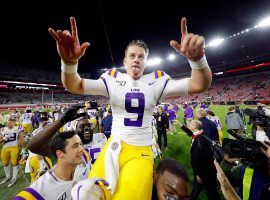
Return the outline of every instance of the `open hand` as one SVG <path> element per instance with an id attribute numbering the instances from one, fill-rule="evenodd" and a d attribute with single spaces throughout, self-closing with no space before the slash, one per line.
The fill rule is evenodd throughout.
<path id="1" fill-rule="evenodd" d="M 55 31 L 54 29 L 50 28 L 48 30 L 51 35 L 55 40 L 57 45 L 57 49 L 60 56 L 64 63 L 69 65 L 76 64 L 81 57 L 85 54 L 85 50 L 90 46 L 90 42 L 84 42 L 81 46 L 79 41 L 77 28 L 75 19 L 74 17 L 70 17 L 71 29 L 71 33 L 67 30 L 61 31 L 63 30 L 59 30 Z"/>

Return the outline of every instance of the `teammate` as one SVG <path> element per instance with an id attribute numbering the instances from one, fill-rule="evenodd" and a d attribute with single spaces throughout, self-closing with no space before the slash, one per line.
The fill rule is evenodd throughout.
<path id="1" fill-rule="evenodd" d="M 219 141 L 221 145 L 222 143 L 223 135 L 221 123 L 219 117 L 214 114 L 215 113 L 209 110 L 207 110 L 207 115 L 206 117 L 210 120 L 214 122 L 217 127 L 219 136 Z"/>
<path id="2" fill-rule="evenodd" d="M 87 41 L 81 45 L 78 38 L 77 29 L 75 20 L 72 16 L 70 19 L 72 34 L 68 30 L 60 31 L 62 30 L 55 31 L 49 27 L 49 32 L 56 41 L 58 52 L 62 60 L 62 81 L 67 90 L 73 93 L 82 94 L 101 95 L 109 97 L 113 113 L 112 136 L 104 147 L 99 157 L 93 166 L 90 173 L 90 177 L 98 177 L 105 178 L 109 183 L 109 188 L 105 190 L 106 194 L 106 199 L 151 199 L 153 164 L 153 154 L 151 149 L 152 139 L 152 134 L 151 125 L 153 117 L 153 111 L 156 104 L 162 99 L 169 96 L 177 96 L 198 93 L 205 91 L 211 84 L 211 72 L 206 60 L 203 49 L 204 43 L 204 38 L 187 32 L 186 21 L 184 17 L 181 22 L 181 31 L 182 33 L 181 44 L 174 40 L 169 43 L 175 50 L 188 59 L 192 69 L 191 77 L 186 79 L 178 80 L 173 80 L 165 73 L 161 71 L 157 71 L 143 76 L 144 69 L 149 52 L 148 48 L 144 42 L 139 40 L 131 41 L 126 48 L 123 63 L 127 70 L 127 75 L 112 69 L 103 74 L 99 80 L 82 79 L 77 72 L 78 64 L 79 59 L 84 55 L 85 51 L 90 45 Z"/>
<path id="3" fill-rule="evenodd" d="M 170 158 L 166 158 L 160 162 L 154 171 L 153 178 L 153 182 L 152 200 L 162 200 L 166 199 L 173 200 L 189 200 L 189 179 L 186 170 L 182 166 L 182 165 L 175 160 Z M 100 192 L 101 188 L 94 184 L 92 179 L 88 179 L 79 182 L 73 187 L 71 192 L 73 200 L 87 200 L 89 199 L 94 200 L 98 200 L 102 199 L 102 193 Z"/>
<path id="4" fill-rule="evenodd" d="M 33 114 L 30 108 L 27 108 L 25 112 L 25 113 L 22 114 L 21 119 L 22 126 L 24 129 L 26 134 L 29 133 L 31 133 L 33 131 L 32 122 L 33 118 Z"/>
<path id="5" fill-rule="evenodd" d="M 19 126 L 15 126 L 16 120 L 17 119 L 11 118 L 7 121 L 7 127 L 6 127 L 1 131 L 0 138 L 0 143 L 4 142 L 4 144 L 1 152 L 1 156 L 2 162 L 4 166 L 4 170 L 5 172 L 6 178 L 0 182 L 0 185 L 6 183 L 10 178 L 11 180 L 10 182 L 7 187 L 9 188 L 10 187 L 15 184 L 16 180 L 17 180 L 18 170 L 18 164 L 19 148 L 19 144 L 21 147 L 25 147 L 24 137 L 24 133 L 23 128 Z M 11 178 L 10 169 L 10 165 L 9 167 L 10 161 L 13 167 L 13 173 L 12 180 Z"/>
<path id="6" fill-rule="evenodd" d="M 59 128 L 65 124 L 64 127 L 65 131 L 76 131 L 80 138 L 84 149 L 85 156 L 89 157 L 92 163 L 94 163 L 107 139 L 103 133 L 94 133 L 94 125 L 90 121 L 85 113 L 78 114 L 77 111 L 81 108 L 75 106 L 70 109 L 64 114 L 63 118 L 57 120 L 52 124 L 39 132 L 36 136 L 32 138 L 28 145 L 29 149 L 34 152 L 44 156 L 47 155 L 51 155 L 52 153 L 50 146 L 50 141 L 53 136 Z"/>
<path id="7" fill-rule="evenodd" d="M 68 126 L 64 126 L 64 130 L 71 130 L 76 131 L 80 138 L 81 138 L 83 147 L 86 152 L 88 153 L 91 158 L 91 163 L 93 164 L 96 160 L 102 148 L 107 141 L 107 140 L 106 136 L 102 133 L 95 133 L 95 126 L 92 122 L 92 121 L 88 119 L 88 115 L 83 117 L 79 118 L 71 122 L 66 124 L 66 125 L 71 124 Z"/>
<path id="8" fill-rule="evenodd" d="M 16 196 L 15 199 L 26 200 L 32 199 L 35 200 L 42 200 L 59 199 L 71 200 L 71 189 L 77 182 L 86 178 L 87 171 L 85 166 L 89 165 L 84 158 L 83 154 L 83 150 L 79 136 L 73 131 L 57 134 L 52 140 L 51 146 L 53 153 L 57 159 L 57 163 L 52 169 L 48 171 L 27 188 Z"/>
<path id="9" fill-rule="evenodd" d="M 25 173 L 30 173 L 31 181 L 32 182 L 34 181 L 38 178 L 45 172 L 51 168 L 52 168 L 52 163 L 49 157 L 47 157 L 33 153 L 30 150 L 29 152 L 29 157 L 28 157 L 26 162 Z M 49 125 L 48 119 L 46 114 L 45 114 L 46 116 L 42 117 L 41 115 L 40 119 L 39 128 L 34 130 L 32 133 L 32 137 L 33 137 L 41 132 L 40 131 Z"/>

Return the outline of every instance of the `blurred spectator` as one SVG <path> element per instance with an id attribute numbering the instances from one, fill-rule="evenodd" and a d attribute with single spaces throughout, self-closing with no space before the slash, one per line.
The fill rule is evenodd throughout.
<path id="1" fill-rule="evenodd" d="M 101 132 L 104 133 L 108 140 L 108 138 L 109 138 L 111 134 L 112 122 L 113 118 L 112 113 L 112 111 L 110 107 L 107 114 L 107 116 L 102 119 L 101 124 Z"/>
<path id="2" fill-rule="evenodd" d="M 198 109 L 196 113 L 198 119 L 202 124 L 202 128 L 204 132 L 204 134 L 212 140 L 219 141 L 219 137 L 218 130 L 215 124 L 215 123 L 210 120 L 206 118 L 207 114 L 207 112 L 203 109 Z"/>
<path id="3" fill-rule="evenodd" d="M 244 129 L 244 125 L 243 121 L 238 113 L 236 113 L 236 111 L 234 107 L 230 107 L 228 112 L 225 117 L 225 122 L 227 126 L 228 129 L 232 129 L 233 130 L 237 133 L 240 134 Z M 233 136 L 229 135 L 229 138 L 233 138 Z"/>
<path id="4" fill-rule="evenodd" d="M 183 107 L 184 109 L 184 120 L 186 125 L 189 126 L 189 124 L 194 117 L 193 110 L 189 104 L 185 103 Z"/>
<path id="5" fill-rule="evenodd" d="M 166 151 L 167 149 L 167 131 L 166 131 L 169 127 L 169 123 L 167 113 L 163 111 L 163 109 L 162 107 L 158 107 L 158 111 L 154 116 L 156 120 L 157 129 L 158 139 L 158 144 L 161 150 L 162 146 L 162 135 L 164 139 L 164 146 Z"/>

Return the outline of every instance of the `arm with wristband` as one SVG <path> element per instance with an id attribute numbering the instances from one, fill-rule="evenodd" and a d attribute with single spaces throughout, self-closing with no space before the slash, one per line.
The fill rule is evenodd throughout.
<path id="1" fill-rule="evenodd" d="M 73 106 L 62 115 L 64 116 L 61 117 L 52 124 L 43 129 L 30 140 L 28 144 L 28 148 L 34 153 L 45 156 L 49 156 L 53 154 L 50 145 L 50 143 L 52 139 L 55 134 L 62 126 L 68 122 L 72 121 L 84 115 L 84 113 L 79 114 L 77 111 L 85 106 L 78 105 L 74 105 L 76 106 Z"/>
<path id="2" fill-rule="evenodd" d="M 183 83 L 187 85 L 188 91 L 184 93 L 193 94 L 202 92 L 206 90 L 210 87 L 212 80 L 211 70 L 208 65 L 206 58 L 204 54 L 204 38 L 201 36 L 192 33 L 188 33 L 187 31 L 186 18 L 182 18 L 181 23 L 181 33 L 182 35 L 181 40 L 181 44 L 174 40 L 171 41 L 170 44 L 178 53 L 186 57 L 192 69 L 191 76 L 189 79 L 175 80 L 170 80 L 168 83 L 168 88 L 167 96 L 177 95 L 177 88 L 182 88 Z M 178 89 L 179 92 L 182 89 Z"/>
<path id="3" fill-rule="evenodd" d="M 79 94 L 83 94 L 86 92 L 92 95 L 106 95 L 106 89 L 104 84 L 101 79 L 96 80 L 90 79 L 82 79 L 77 72 L 79 59 L 85 54 L 86 49 L 90 46 L 90 42 L 84 42 L 81 46 L 78 37 L 76 22 L 74 17 L 70 17 L 71 29 L 71 33 L 67 30 L 59 30 L 55 31 L 55 30 L 51 28 L 47 29 L 56 42 L 57 48 L 58 53 L 61 58 L 61 72 L 62 70 L 61 76 L 62 82 L 65 88 L 72 93 Z"/>

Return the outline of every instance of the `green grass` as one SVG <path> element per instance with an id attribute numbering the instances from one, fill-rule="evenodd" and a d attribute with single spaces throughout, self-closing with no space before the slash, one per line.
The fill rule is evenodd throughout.
<path id="1" fill-rule="evenodd" d="M 190 178 L 191 185 L 193 181 L 193 176 L 190 161 L 190 153 L 191 139 L 182 132 L 182 131 L 177 124 L 177 134 L 173 135 L 168 135 L 168 150 L 164 152 L 164 157 L 171 157 L 177 160 L 184 166 L 187 171 Z M 28 186 L 28 182 L 26 180 L 30 180 L 29 175 L 23 175 L 22 170 L 19 170 L 19 176 L 18 180 L 15 185 L 10 188 L 6 188 L 7 184 L 0 186 L 0 200 L 9 200 L 20 191 Z M 227 128 L 224 122 L 227 111 L 230 106 L 211 106 L 211 110 L 219 117 L 222 124 L 222 129 L 224 137 L 228 136 L 226 129 Z M 0 162 L 0 180 L 5 177 L 3 167 Z M 183 123 L 183 109 L 181 109 L 179 113 L 179 121 Z M 202 192 L 199 197 L 199 199 L 203 200 L 207 199 L 205 192 Z M 250 134 L 250 126 L 248 126 L 248 131 Z M 158 160 L 155 162 L 157 163 L 160 161 Z M 247 106 L 241 106 L 243 108 Z M 191 191 L 191 186 L 190 189 Z"/>
<path id="2" fill-rule="evenodd" d="M 26 188 L 29 185 L 30 181 L 30 177 L 28 174 L 24 174 L 23 171 L 23 170 L 20 166 L 19 171 L 17 181 L 12 187 L 8 188 L 7 187 L 9 181 L 6 183 L 2 185 L 0 185 L 0 199 L 3 200 L 10 200 L 17 194 L 22 190 Z M 5 178 L 5 174 L 3 168 L 2 163 L 0 163 L 0 180 L 1 180 Z M 12 166 L 11 168 L 11 173 L 12 171 Z"/>

